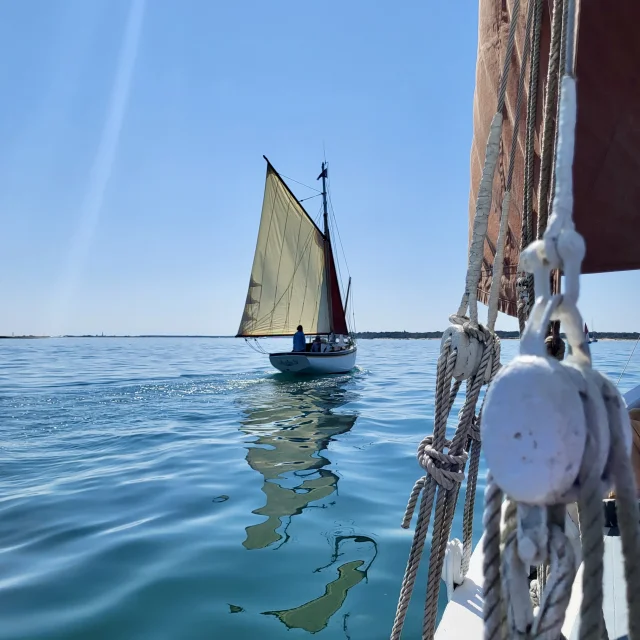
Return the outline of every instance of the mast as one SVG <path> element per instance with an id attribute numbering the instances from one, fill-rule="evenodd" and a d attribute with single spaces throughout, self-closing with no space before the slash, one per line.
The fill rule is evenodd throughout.
<path id="1" fill-rule="evenodd" d="M 326 180 L 328 173 L 328 169 L 325 162 L 323 162 L 321 175 L 322 181 L 323 214 L 324 226 L 324 234 L 327 241 L 330 245 L 330 235 L 328 221 L 328 212 L 327 199 L 326 184 Z"/>
<path id="2" fill-rule="evenodd" d="M 319 177 L 322 181 L 323 218 L 324 225 L 325 247 L 325 267 L 328 305 L 330 321 L 330 331 L 334 333 L 333 310 L 331 284 L 330 271 L 331 267 L 330 262 L 332 258 L 331 244 L 328 217 L 327 193 L 326 188 L 326 181 L 328 173 L 326 162 L 322 162 L 322 170 Z"/>

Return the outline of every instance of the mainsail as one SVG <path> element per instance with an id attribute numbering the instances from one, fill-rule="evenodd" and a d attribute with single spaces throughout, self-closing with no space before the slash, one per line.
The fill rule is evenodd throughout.
<path id="1" fill-rule="evenodd" d="M 586 241 L 587 251 L 582 266 L 583 274 L 640 269 L 640 252 L 637 248 L 640 208 L 640 124 L 640 39 L 636 34 L 640 16 L 640 3 L 636 0 L 594 0 L 581 3 L 577 47 L 578 109 L 573 170 L 574 190 L 573 217 L 578 231 Z M 510 18 L 506 3 L 493 0 L 480 0 L 477 68 L 474 107 L 474 133 L 471 158 L 470 228 L 473 223 L 486 143 L 492 118 L 495 113 L 502 65 L 507 45 Z M 486 304 L 491 284 L 496 243 L 515 117 L 518 77 L 524 49 L 526 12 L 520 11 L 507 86 L 500 154 L 493 185 L 492 205 L 484 251 L 484 263 L 477 298 Z M 517 280 L 526 184 L 526 171 L 524 153 L 527 130 L 527 110 L 530 67 L 526 76 L 512 186 L 512 193 L 500 296 L 500 310 L 513 316 L 517 313 Z M 533 220 L 534 235 L 540 235 L 539 215 L 542 205 L 546 210 L 550 193 L 540 187 L 543 112 L 546 105 L 550 42 L 552 38 L 552 3 L 544 0 L 541 8 L 539 65 L 533 127 L 534 153 L 530 185 L 531 204 L 528 208 Z M 555 107 L 552 103 L 551 123 L 555 120 Z"/>
<path id="2" fill-rule="evenodd" d="M 330 242 L 313 221 L 267 159 L 267 173 L 259 233 L 245 306 L 237 337 L 287 336 L 295 334 L 297 325 L 302 325 L 306 334 L 348 334 L 347 326 Z"/>

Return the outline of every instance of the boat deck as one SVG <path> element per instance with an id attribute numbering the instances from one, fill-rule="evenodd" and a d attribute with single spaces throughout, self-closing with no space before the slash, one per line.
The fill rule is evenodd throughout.
<path id="1" fill-rule="evenodd" d="M 483 575 L 482 571 L 483 557 L 481 540 L 475 550 L 471 560 L 470 568 L 464 583 L 455 589 L 452 600 L 448 604 L 436 632 L 436 640 L 481 640 L 483 636 L 483 620 L 482 616 L 483 600 L 482 593 Z M 626 599 L 626 587 L 621 540 L 617 527 L 611 527 L 604 531 L 604 569 L 603 590 L 604 594 L 603 611 L 609 640 L 628 640 L 628 613 Z M 579 636 L 579 614 L 582 595 L 582 580 L 583 566 L 581 563 L 576 576 L 562 632 L 566 640 L 577 640 Z"/>

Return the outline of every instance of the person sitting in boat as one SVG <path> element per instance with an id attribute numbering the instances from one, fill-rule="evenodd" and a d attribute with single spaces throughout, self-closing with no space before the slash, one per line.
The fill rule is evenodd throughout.
<path id="1" fill-rule="evenodd" d="M 293 340 L 293 352 L 302 352 L 306 351 L 306 340 L 302 325 L 297 325 L 297 331 L 294 335 Z"/>
<path id="2" fill-rule="evenodd" d="M 322 350 L 322 344 L 320 336 L 316 336 L 312 344 L 311 351 L 314 352 L 321 352 Z"/>

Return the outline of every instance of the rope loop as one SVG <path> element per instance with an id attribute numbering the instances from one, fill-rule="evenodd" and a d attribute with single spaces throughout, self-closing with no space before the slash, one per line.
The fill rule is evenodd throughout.
<path id="1" fill-rule="evenodd" d="M 468 336 L 477 340 L 482 343 L 488 342 L 492 335 L 491 331 L 481 324 L 476 324 L 467 316 L 456 314 L 454 314 L 449 317 L 449 321 L 454 325 L 461 326 Z"/>
<path id="2" fill-rule="evenodd" d="M 467 316 L 456 314 L 452 314 L 449 318 L 450 323 L 459 326 L 464 326 L 464 324 L 470 320 Z"/>
<path id="3" fill-rule="evenodd" d="M 464 472 L 459 469 L 465 465 L 468 458 L 468 452 L 463 452 L 459 455 L 455 455 L 443 452 L 436 449 L 432 446 L 434 437 L 431 435 L 424 438 L 419 446 L 417 458 L 420 465 L 435 480 L 437 484 L 448 490 L 453 489 L 456 484 L 460 484 L 464 478 Z M 451 440 L 445 440 L 445 447 L 451 447 Z"/>
<path id="4" fill-rule="evenodd" d="M 491 332 L 481 324 L 475 326 L 469 321 L 463 325 L 464 331 L 471 337 L 476 339 L 483 344 L 489 341 L 491 337 Z"/>
<path id="5" fill-rule="evenodd" d="M 491 294 L 487 328 L 478 322 L 478 291 L 489 217 L 491 211 L 494 176 L 500 153 L 504 106 L 508 76 L 513 53 L 520 0 L 514 0 L 510 18 L 508 46 L 504 57 L 498 106 L 492 121 L 476 203 L 472 237 L 469 249 L 465 288 L 457 313 L 450 317 L 451 326 L 444 332 L 437 368 L 433 435 L 424 439 L 419 446 L 418 461 L 427 473 L 414 484 L 402 525 L 408 527 L 419 499 L 420 503 L 413 539 L 400 591 L 391 640 L 400 640 L 433 512 L 434 516 L 422 633 L 423 640 L 433 640 L 438 609 L 439 592 L 445 555 L 459 491 L 468 458 L 469 468 L 465 502 L 464 552 L 460 569 L 463 576 L 468 568 L 472 538 L 474 503 L 480 456 L 479 420 L 476 416 L 476 408 L 482 386 L 491 382 L 500 367 L 500 341 L 494 333 L 492 319 L 497 313 L 498 297 Z M 447 421 L 463 379 L 466 381 L 466 399 L 452 440 L 446 440 Z M 505 243 L 505 233 L 498 242 Z M 519 93 L 524 82 L 519 81 Z"/>

